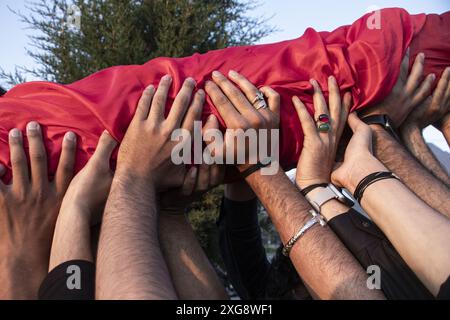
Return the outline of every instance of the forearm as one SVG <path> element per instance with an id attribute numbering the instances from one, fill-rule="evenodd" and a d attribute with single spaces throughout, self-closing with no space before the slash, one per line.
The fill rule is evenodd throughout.
<path id="1" fill-rule="evenodd" d="M 450 186 L 450 178 L 445 168 L 441 165 L 439 161 L 434 155 L 428 147 L 422 135 L 420 128 L 416 126 L 407 126 L 401 131 L 402 135 L 403 141 L 408 149 L 420 162 L 427 169 L 448 186 Z"/>
<path id="2" fill-rule="evenodd" d="M 153 184 L 148 183 L 137 177 L 131 178 L 127 174 L 116 173 L 105 209 L 99 243 L 97 263 L 96 288 L 97 299 L 176 299 L 176 295 L 171 281 L 170 276 L 159 245 L 157 217 L 156 196 Z"/>
<path id="3" fill-rule="evenodd" d="M 450 218 L 450 202 L 447 200 L 450 199 L 450 189 L 418 163 L 392 136 L 383 129 L 376 126 L 371 126 L 374 137 L 374 154 L 387 168 L 399 176 L 406 185 L 409 188 L 419 197 L 430 206 Z"/>
<path id="4" fill-rule="evenodd" d="M 228 295 L 200 245 L 186 217 L 182 214 L 177 215 L 161 212 L 159 223 L 159 238 L 161 243 L 161 247 L 177 293 L 180 299 L 197 300 L 207 300 L 228 299 Z"/>
<path id="5" fill-rule="evenodd" d="M 369 290 L 366 285 L 367 276 L 357 261 L 347 250 L 328 227 L 321 227 L 317 225 L 309 229 L 306 233 L 294 246 L 290 254 L 293 263 L 305 283 L 322 299 L 379 299 L 384 298 L 380 292 Z M 274 176 L 265 176 L 258 172 L 249 176 L 247 181 L 268 211 L 271 218 L 280 235 L 282 242 L 286 243 L 310 218 L 309 212 L 310 206 L 281 170 Z"/>
<path id="6" fill-rule="evenodd" d="M 362 206 L 372 219 L 383 231 L 405 261 L 432 293 L 436 296 L 441 284 L 449 277 L 450 263 L 450 252 L 447 247 L 450 242 L 450 220 L 432 209 L 419 199 L 398 180 L 389 179 L 376 182 L 367 188 L 362 199 Z"/>
<path id="7" fill-rule="evenodd" d="M 60 211 L 56 225 L 53 240 L 50 258 L 49 268 L 49 272 L 62 263 L 72 260 L 82 260 L 94 262 L 91 246 L 91 242 L 89 214 L 82 212 L 82 210 L 73 206 L 71 207 Z"/>

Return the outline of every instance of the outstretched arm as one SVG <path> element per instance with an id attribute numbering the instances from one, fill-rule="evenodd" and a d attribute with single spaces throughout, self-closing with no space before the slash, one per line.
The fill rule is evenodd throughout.
<path id="1" fill-rule="evenodd" d="M 291 260 L 302 278 L 315 295 L 323 299 L 372 299 L 383 298 L 380 292 L 369 290 L 366 285 L 366 275 L 359 264 L 328 227 L 312 226 L 291 250 Z M 253 100 L 258 90 L 244 77 L 234 72 L 230 72 L 230 77 L 245 93 L 240 92 L 226 77 L 217 72 L 212 74 L 215 83 L 207 82 L 206 89 L 218 111 L 223 118 L 229 129 L 236 129 L 263 128 L 269 130 L 269 134 L 278 128 L 279 106 L 279 95 L 268 86 L 260 89 L 266 95 L 269 107 L 256 109 L 249 100 Z M 267 210 L 283 242 L 286 243 L 311 217 L 308 212 L 311 208 L 282 170 L 276 170 L 270 175 L 264 174 L 263 170 L 258 170 L 247 177 L 246 180 Z M 238 165 L 238 169 L 243 172 L 252 166 L 248 162 Z M 272 159 L 273 163 L 271 170 L 277 165 L 276 160 Z M 249 154 L 250 158 L 257 155 Z M 276 140 L 269 143 L 277 143 Z"/>
<path id="2" fill-rule="evenodd" d="M 185 172 L 185 165 L 174 165 L 171 159 L 171 152 L 176 143 L 171 140 L 171 133 L 178 128 L 190 128 L 201 108 L 201 94 L 197 93 L 186 114 L 195 83 L 192 79 L 186 79 L 166 119 L 164 115 L 164 108 L 168 91 L 171 85 L 171 76 L 164 76 L 160 81 L 158 89 L 153 98 L 154 86 L 149 86 L 144 92 L 139 103 L 134 117 L 129 127 L 119 150 L 117 168 L 105 209 L 98 250 L 96 285 L 96 298 L 105 299 L 173 299 L 177 298 L 160 246 L 158 235 L 158 213 L 156 199 L 157 192 L 164 191 L 169 188 L 181 186 Z M 182 123 L 185 112 L 186 116 Z"/>
<path id="3" fill-rule="evenodd" d="M 449 278 L 450 258 L 448 247 L 450 240 L 450 220 L 429 207 L 412 193 L 409 189 L 396 179 L 384 179 L 370 184 L 365 190 L 360 204 L 385 234 L 402 257 L 429 290 L 436 296 L 443 282 Z M 347 148 L 344 163 L 332 175 L 333 182 L 348 189 L 353 194 L 356 187 L 362 179 L 373 173 L 387 171 L 386 167 L 372 155 L 372 139 L 370 127 L 361 122 L 354 113 L 349 116 L 349 122 L 354 134 Z"/>
<path id="4" fill-rule="evenodd" d="M 159 222 L 159 236 L 162 251 L 179 298 L 191 300 L 207 300 L 228 299 L 225 289 L 200 245 L 185 213 L 186 208 L 194 201 L 200 199 L 203 194 L 220 183 L 223 179 L 224 167 L 216 164 L 208 165 L 204 163 L 197 167 L 193 167 L 186 173 L 182 187 L 161 194 L 160 206 L 161 210 Z M 203 127 L 203 131 L 218 127 L 217 118 L 212 115 Z"/>
<path id="5" fill-rule="evenodd" d="M 382 128 L 376 125 L 371 126 L 373 132 L 374 142 L 373 148 L 374 154 L 387 168 L 399 176 L 402 180 L 411 190 L 431 207 L 450 218 L 450 204 L 448 200 L 450 197 L 450 189 L 413 158 L 409 153 L 398 141 Z"/>
<path id="6" fill-rule="evenodd" d="M 432 95 L 429 97 L 410 113 L 401 128 L 400 132 L 404 143 L 409 150 L 422 164 L 426 168 L 450 188 L 450 179 L 449 174 L 436 158 L 428 147 L 422 135 L 422 130 L 429 125 L 436 123 L 444 123 L 446 115 L 450 112 L 450 67 L 447 67 L 443 73 Z"/>

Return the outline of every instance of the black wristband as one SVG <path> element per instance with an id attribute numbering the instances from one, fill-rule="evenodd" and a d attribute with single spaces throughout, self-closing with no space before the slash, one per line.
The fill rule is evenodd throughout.
<path id="1" fill-rule="evenodd" d="M 241 171 L 241 176 L 244 178 L 248 177 L 248 176 L 257 171 L 271 164 L 270 160 L 268 163 L 264 164 L 258 161 L 256 164 L 248 168 L 242 172 Z"/>
<path id="2" fill-rule="evenodd" d="M 310 192 L 315 189 L 319 187 L 327 187 L 328 185 L 328 183 L 318 183 L 320 184 L 316 184 L 310 185 L 300 190 L 301 194 L 304 196 L 305 196 Z"/>
<path id="3" fill-rule="evenodd" d="M 400 180 L 399 179 L 394 173 L 390 172 L 376 172 L 371 174 L 370 174 L 361 180 L 357 186 L 353 194 L 355 199 L 360 203 L 364 192 L 368 186 L 378 181 L 385 179 L 390 179 L 392 178 Z"/>

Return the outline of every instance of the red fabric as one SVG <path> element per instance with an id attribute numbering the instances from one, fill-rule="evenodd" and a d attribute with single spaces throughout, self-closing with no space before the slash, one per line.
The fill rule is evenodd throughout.
<path id="1" fill-rule="evenodd" d="M 76 170 L 82 168 L 94 150 L 99 136 L 105 128 L 118 140 L 122 139 L 133 114 L 142 90 L 151 83 L 157 85 L 160 78 L 167 73 L 171 74 L 174 80 L 168 103 L 169 107 L 186 76 L 192 76 L 198 83 L 197 87 L 201 89 L 213 70 L 219 70 L 226 74 L 230 69 L 237 70 L 259 86 L 269 85 L 281 94 L 281 116 L 280 157 L 282 166 L 286 169 L 295 165 L 302 148 L 303 137 L 299 121 L 291 102 L 292 95 L 299 95 L 312 113 L 312 106 L 310 78 L 317 79 L 327 94 L 327 77 L 332 74 L 336 77 L 342 92 L 351 90 L 355 109 L 363 108 L 386 97 L 391 90 L 398 76 L 400 64 L 407 47 L 411 45 L 411 61 L 420 50 L 426 53 L 426 72 L 434 72 L 439 76 L 445 66 L 450 65 L 450 12 L 440 15 L 411 15 L 402 9 L 383 9 L 380 14 L 380 29 L 369 29 L 366 24 L 370 14 L 365 15 L 349 26 L 343 26 L 331 32 L 317 32 L 309 27 L 301 38 L 272 44 L 229 48 L 183 58 L 158 58 L 141 65 L 112 67 L 98 72 L 84 79 L 68 85 L 45 82 L 31 82 L 16 86 L 0 99 L 0 161 L 10 169 L 8 142 L 8 131 L 15 127 L 24 130 L 27 122 L 35 120 L 42 124 L 49 156 L 49 173 L 51 177 L 56 170 L 63 134 L 71 129 L 79 136 Z M 212 112 L 217 114 L 208 99 L 203 112 L 203 120 Z M 9 169 L 5 181 L 10 179 Z"/>

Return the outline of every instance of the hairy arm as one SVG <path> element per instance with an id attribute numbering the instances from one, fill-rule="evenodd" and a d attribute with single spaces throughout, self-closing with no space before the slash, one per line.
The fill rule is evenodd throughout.
<path id="1" fill-rule="evenodd" d="M 201 300 L 212 299 L 210 300 L 228 299 L 228 295 L 195 236 L 193 230 L 186 217 L 181 212 L 179 215 L 161 212 L 159 224 L 159 235 L 163 254 L 174 283 L 175 289 L 180 299 Z"/>
<path id="2" fill-rule="evenodd" d="M 440 180 L 448 187 L 450 187 L 450 178 L 448 173 L 445 168 L 441 165 L 439 161 L 428 147 L 422 135 L 422 132 L 419 127 L 410 126 L 402 130 L 402 135 L 403 141 L 410 152 L 419 160 L 421 164 L 425 167 L 435 176 Z"/>
<path id="3" fill-rule="evenodd" d="M 293 247 L 290 256 L 294 265 L 304 281 L 315 292 L 313 293 L 322 299 L 382 299 L 383 295 L 378 291 L 370 291 L 366 285 L 367 275 L 356 260 L 327 226 L 323 228 L 317 225 L 309 229 L 306 233 Z M 308 212 L 310 206 L 281 170 L 275 176 L 265 176 L 258 172 L 249 176 L 247 181 L 259 198 L 267 210 L 284 244 L 311 218 Z"/>
<path id="4" fill-rule="evenodd" d="M 159 245 L 156 197 L 154 186 L 137 177 L 133 178 L 126 174 L 116 173 L 105 209 L 98 250 L 96 284 L 96 294 L 98 299 L 177 299 L 176 293 L 170 280 L 170 276 Z"/>
<path id="5" fill-rule="evenodd" d="M 450 218 L 450 202 L 447 200 L 450 199 L 450 189 L 418 163 L 392 136 L 383 129 L 375 124 L 371 126 L 374 137 L 374 155 L 390 170 L 397 174 L 408 187 L 418 196 L 430 206 Z"/>

